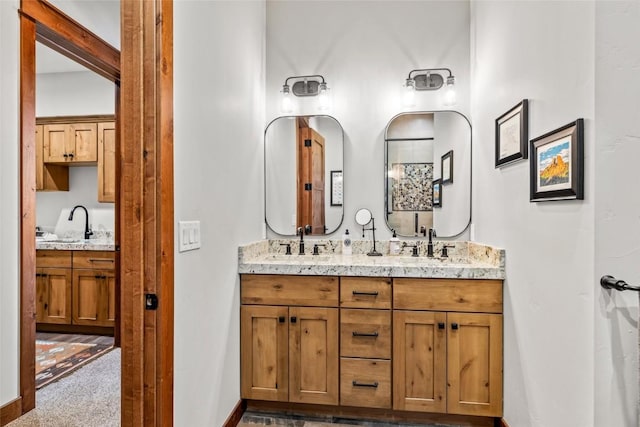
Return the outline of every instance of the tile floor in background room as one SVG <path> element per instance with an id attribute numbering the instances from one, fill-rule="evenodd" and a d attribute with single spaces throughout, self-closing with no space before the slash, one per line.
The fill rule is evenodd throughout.
<path id="1" fill-rule="evenodd" d="M 351 427 L 355 426 L 372 427 L 443 427 L 442 425 L 436 424 L 421 424 L 403 423 L 385 422 L 363 421 L 339 418 L 337 417 L 325 417 L 321 418 L 315 417 L 287 416 L 287 417 L 268 414 L 263 414 L 255 412 L 246 412 L 237 427 L 283 426 L 290 427 Z"/>

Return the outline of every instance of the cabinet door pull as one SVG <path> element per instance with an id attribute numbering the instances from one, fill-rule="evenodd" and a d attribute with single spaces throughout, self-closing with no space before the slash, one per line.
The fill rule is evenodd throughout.
<path id="1" fill-rule="evenodd" d="M 354 295 L 374 296 L 378 296 L 378 292 L 377 291 L 369 292 L 353 290 L 352 293 Z"/>
<path id="2" fill-rule="evenodd" d="M 456 323 L 452 323 L 451 326 L 453 330 L 457 330 L 459 329 L 459 325 Z"/>
<path id="3" fill-rule="evenodd" d="M 297 321 L 297 317 L 293 316 L 291 318 L 291 323 L 296 323 Z"/>
<path id="4" fill-rule="evenodd" d="M 97 275 L 95 275 L 95 279 L 101 279 L 102 277 L 103 276 Z"/>
<path id="5" fill-rule="evenodd" d="M 93 258 L 89 258 L 89 262 L 103 262 L 114 263 L 114 261 L 113 259 L 109 259 Z"/>
<path id="6" fill-rule="evenodd" d="M 44 309 L 46 310 L 48 308 L 48 304 L 46 303 L 44 303 Z"/>
<path id="7" fill-rule="evenodd" d="M 374 332 L 370 333 L 353 331 L 352 334 L 353 337 L 373 337 L 375 338 L 379 336 L 378 332 Z"/>
<path id="8" fill-rule="evenodd" d="M 377 381 L 372 383 L 369 383 L 359 382 L 355 380 L 351 382 L 354 387 L 364 387 L 377 388 L 379 384 L 378 383 Z"/>
<path id="9" fill-rule="evenodd" d="M 69 158 L 73 159 L 74 158 L 74 154 L 72 153 L 71 153 L 67 156 L 69 156 Z"/>
<path id="10" fill-rule="evenodd" d="M 445 323 L 443 322 L 439 322 L 438 325 L 438 329 L 445 329 Z"/>
<path id="11" fill-rule="evenodd" d="M 285 321 L 285 316 L 280 316 L 278 319 L 279 323 L 284 323 Z"/>
<path id="12" fill-rule="evenodd" d="M 65 159 L 69 157 L 68 154 L 64 153 L 63 156 Z"/>

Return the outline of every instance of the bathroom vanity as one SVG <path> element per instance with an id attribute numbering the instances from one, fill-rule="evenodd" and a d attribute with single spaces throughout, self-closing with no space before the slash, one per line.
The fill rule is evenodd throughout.
<path id="1" fill-rule="evenodd" d="M 354 242 L 354 255 L 341 255 L 338 242 L 331 240 L 307 242 L 325 246 L 325 253 L 320 255 L 285 255 L 285 245 L 296 246 L 296 241 L 269 240 L 239 248 L 239 268 L 241 288 L 241 396 L 257 409 L 269 408 L 287 412 L 308 411 L 369 418 L 407 419 L 458 423 L 461 417 L 472 425 L 491 425 L 502 416 L 502 282 L 504 278 L 504 251 L 470 242 L 456 242 L 447 259 L 405 256 L 366 257 L 365 242 Z"/>

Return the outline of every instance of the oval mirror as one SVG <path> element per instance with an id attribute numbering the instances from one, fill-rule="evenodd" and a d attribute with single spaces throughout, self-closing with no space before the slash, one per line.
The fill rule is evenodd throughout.
<path id="1" fill-rule="evenodd" d="M 471 220 L 471 153 L 472 143 L 470 122 L 463 114 L 453 111 L 403 113 L 396 116 L 390 121 L 385 130 L 385 170 L 386 174 L 385 209 L 385 217 L 387 225 L 390 229 L 395 229 L 398 235 L 408 237 L 427 237 L 429 229 L 434 229 L 438 237 L 457 237 L 466 230 Z"/>
<path id="2" fill-rule="evenodd" d="M 357 211 L 355 215 L 355 219 L 356 223 L 362 226 L 368 225 L 372 218 L 372 214 L 369 210 L 365 208 L 362 208 Z"/>
<path id="3" fill-rule="evenodd" d="M 269 124 L 265 131 L 265 220 L 270 229 L 279 235 L 295 235 L 299 226 L 310 230 L 312 235 L 325 235 L 336 231 L 341 225 L 343 218 L 343 158 L 344 132 L 339 122 L 331 116 L 319 115 L 315 116 L 292 116 L 278 117 Z"/>

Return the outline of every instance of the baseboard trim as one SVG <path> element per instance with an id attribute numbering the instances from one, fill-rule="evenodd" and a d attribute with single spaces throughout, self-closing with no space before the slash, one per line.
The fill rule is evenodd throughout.
<path id="1" fill-rule="evenodd" d="M 503 419 L 501 419 L 501 427 L 509 427 L 508 423 Z"/>
<path id="2" fill-rule="evenodd" d="M 247 404 L 245 400 L 241 399 L 236 405 L 231 413 L 223 425 L 223 427 L 236 427 L 239 423 L 247 407 Z"/>
<path id="3" fill-rule="evenodd" d="M 22 415 L 22 397 L 19 397 L 1 407 L 0 408 L 0 426 L 4 426 L 8 424 L 18 418 Z"/>

